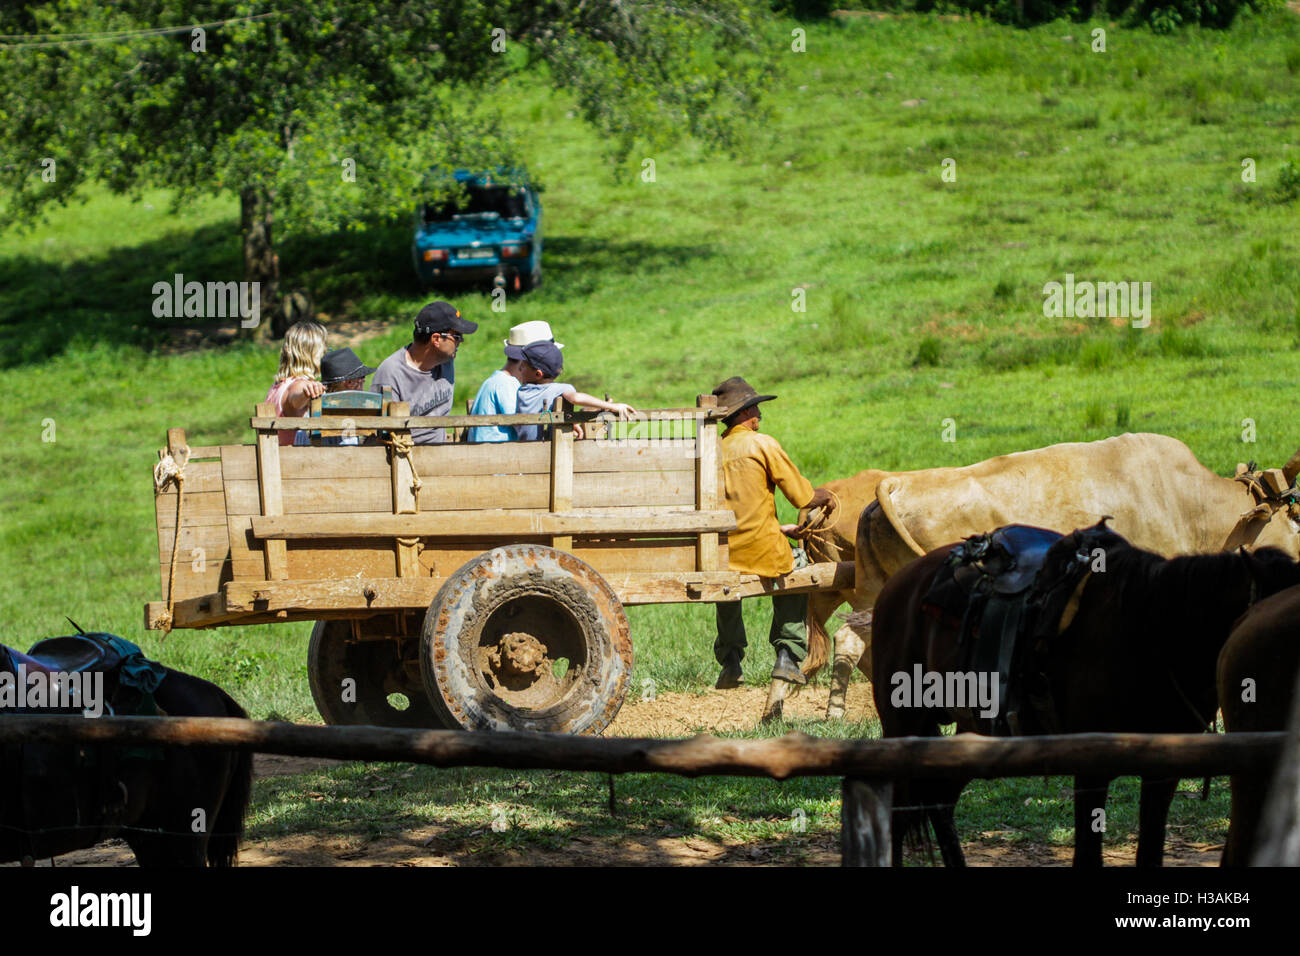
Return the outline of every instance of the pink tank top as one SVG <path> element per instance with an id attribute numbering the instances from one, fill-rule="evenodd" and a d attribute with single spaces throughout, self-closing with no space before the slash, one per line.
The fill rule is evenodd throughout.
<path id="1" fill-rule="evenodd" d="M 298 380 L 311 381 L 305 376 L 295 376 L 276 383 L 270 388 L 264 401 L 275 403 L 275 417 L 283 417 L 284 413 L 283 406 L 285 395 L 291 383 Z M 284 429 L 279 431 L 279 436 L 278 440 L 280 445 L 293 445 L 296 431 L 292 429 Z"/>

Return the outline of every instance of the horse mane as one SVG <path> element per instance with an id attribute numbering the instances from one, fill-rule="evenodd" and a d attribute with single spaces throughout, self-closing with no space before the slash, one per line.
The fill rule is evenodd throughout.
<path id="1" fill-rule="evenodd" d="M 1147 634 L 1199 634 L 1229 625 L 1246 609 L 1252 597 L 1262 597 L 1300 581 L 1300 566 L 1281 550 L 1269 547 L 1250 553 L 1241 550 L 1167 558 L 1137 547 L 1107 528 L 1103 537 L 1094 533 L 1092 540 L 1104 548 L 1106 573 L 1120 580 L 1119 602 L 1127 618 L 1161 622 Z"/>

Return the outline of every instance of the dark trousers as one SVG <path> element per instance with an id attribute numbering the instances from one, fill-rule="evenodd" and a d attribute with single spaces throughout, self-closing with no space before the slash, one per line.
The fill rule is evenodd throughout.
<path id="1" fill-rule="evenodd" d="M 772 594 L 773 615 L 769 632 L 769 640 L 775 651 L 786 648 L 796 661 L 802 661 L 807 653 L 806 613 L 808 596 L 800 594 Z M 729 653 L 736 652 L 743 659 L 747 642 L 740 601 L 716 604 L 717 636 L 714 647 L 715 658 L 721 665 Z"/>

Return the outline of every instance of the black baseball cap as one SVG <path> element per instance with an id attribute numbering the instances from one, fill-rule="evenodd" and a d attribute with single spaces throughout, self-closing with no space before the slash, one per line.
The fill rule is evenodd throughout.
<path id="1" fill-rule="evenodd" d="M 478 327 L 477 323 L 462 318 L 460 311 L 449 303 L 439 300 L 425 305 L 416 316 L 414 323 L 415 332 L 428 334 L 455 331 L 464 334 L 470 334 L 476 331 Z"/>
<path id="2" fill-rule="evenodd" d="M 345 347 L 326 353 L 321 362 L 321 383 L 327 385 L 359 378 L 363 378 L 376 370 L 360 361 L 350 348 Z"/>
<path id="3" fill-rule="evenodd" d="M 563 358 L 560 350 L 555 343 L 542 341 L 533 343 L 523 347 L 522 351 L 523 359 L 539 371 L 546 377 L 553 378 L 559 374 L 563 367 Z"/>

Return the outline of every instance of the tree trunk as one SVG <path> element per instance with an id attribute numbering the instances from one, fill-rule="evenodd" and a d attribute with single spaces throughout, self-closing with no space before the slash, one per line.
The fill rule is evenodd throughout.
<path id="1" fill-rule="evenodd" d="M 270 337 L 281 338 L 285 330 L 281 315 L 278 289 L 279 277 L 278 258 L 275 254 L 272 233 L 273 214 L 271 193 L 263 187 L 247 187 L 241 191 L 241 232 L 243 245 L 244 281 L 259 283 L 261 321 L 249 332 L 255 340 L 263 341 Z"/>

